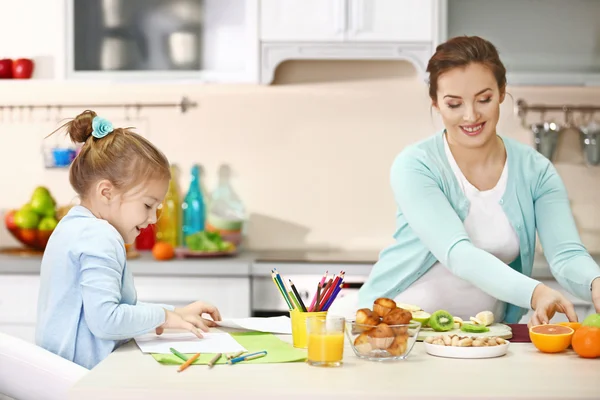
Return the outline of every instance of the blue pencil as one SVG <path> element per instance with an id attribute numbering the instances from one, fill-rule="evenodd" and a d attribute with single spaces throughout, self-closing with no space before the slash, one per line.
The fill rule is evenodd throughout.
<path id="1" fill-rule="evenodd" d="M 334 289 L 334 291 L 323 307 L 322 311 L 328 311 L 328 310 L 337 296 L 341 290 L 343 284 L 343 280 L 342 282 L 339 286 Z"/>
<path id="2" fill-rule="evenodd" d="M 230 364 L 234 364 L 243 361 L 250 360 L 262 357 L 267 355 L 267 350 L 257 352 L 253 353 L 234 358 L 233 358 L 227 362 Z"/>

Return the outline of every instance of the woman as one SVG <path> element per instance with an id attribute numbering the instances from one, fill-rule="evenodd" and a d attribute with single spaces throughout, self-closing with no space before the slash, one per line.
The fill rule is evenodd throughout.
<path id="1" fill-rule="evenodd" d="M 442 118 L 445 129 L 434 136 L 404 149 L 396 158 L 391 169 L 391 183 L 397 206 L 395 243 L 383 251 L 368 280 L 358 293 L 358 308 L 369 307 L 377 297 L 392 297 L 398 302 L 418 305 L 428 312 L 444 309 L 464 319 L 486 310 L 494 311 L 495 320 L 516 324 L 529 309 L 535 310 L 529 325 L 548 323 L 556 312 L 565 313 L 570 321 L 578 321 L 573 306 L 562 294 L 531 278 L 537 230 L 551 269 L 558 282 L 573 295 L 592 302 L 600 313 L 600 269 L 580 242 L 563 183 L 551 163 L 532 148 L 511 139 L 498 136 L 496 131 L 500 106 L 505 97 L 506 82 L 505 69 L 493 44 L 479 37 L 458 37 L 438 46 L 427 67 L 430 78 L 429 94 L 433 105 Z"/>

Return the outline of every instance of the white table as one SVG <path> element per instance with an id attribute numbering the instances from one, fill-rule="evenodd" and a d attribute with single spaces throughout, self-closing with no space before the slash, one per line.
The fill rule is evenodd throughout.
<path id="1" fill-rule="evenodd" d="M 371 362 L 358 359 L 346 342 L 343 366 L 338 368 L 317 368 L 303 363 L 218 365 L 211 369 L 205 365 L 191 366 L 181 373 L 177 373 L 177 367 L 161 365 L 150 356 L 142 353 L 133 341 L 113 353 L 73 387 L 69 398 L 73 400 L 164 399 L 182 400 L 252 398 L 287 400 L 292 399 L 379 399 L 383 398 L 404 399 L 540 399 L 600 399 L 600 359 L 593 360 L 581 359 L 572 352 L 551 355 L 539 353 L 532 344 L 512 343 L 506 356 L 492 359 L 470 360 L 437 358 L 426 354 L 422 343 L 417 343 L 407 360 L 396 362 Z M 292 340 L 287 335 L 283 340 Z"/>

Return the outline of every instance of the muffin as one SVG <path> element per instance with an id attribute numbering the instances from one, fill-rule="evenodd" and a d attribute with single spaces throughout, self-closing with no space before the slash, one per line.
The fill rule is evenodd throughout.
<path id="1" fill-rule="evenodd" d="M 386 316 L 389 313 L 397 307 L 395 301 L 388 298 L 378 298 L 374 303 L 373 308 L 373 312 L 382 318 Z"/>

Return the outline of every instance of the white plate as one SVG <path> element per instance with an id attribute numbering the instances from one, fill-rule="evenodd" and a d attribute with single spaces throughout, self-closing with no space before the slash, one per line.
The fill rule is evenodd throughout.
<path id="1" fill-rule="evenodd" d="M 426 343 L 424 342 L 426 352 L 431 355 L 440 357 L 451 358 L 476 359 L 487 358 L 491 358 L 503 356 L 507 353 L 509 345 L 508 340 L 507 343 L 502 345 L 481 347 L 467 347 L 445 346 Z"/>

